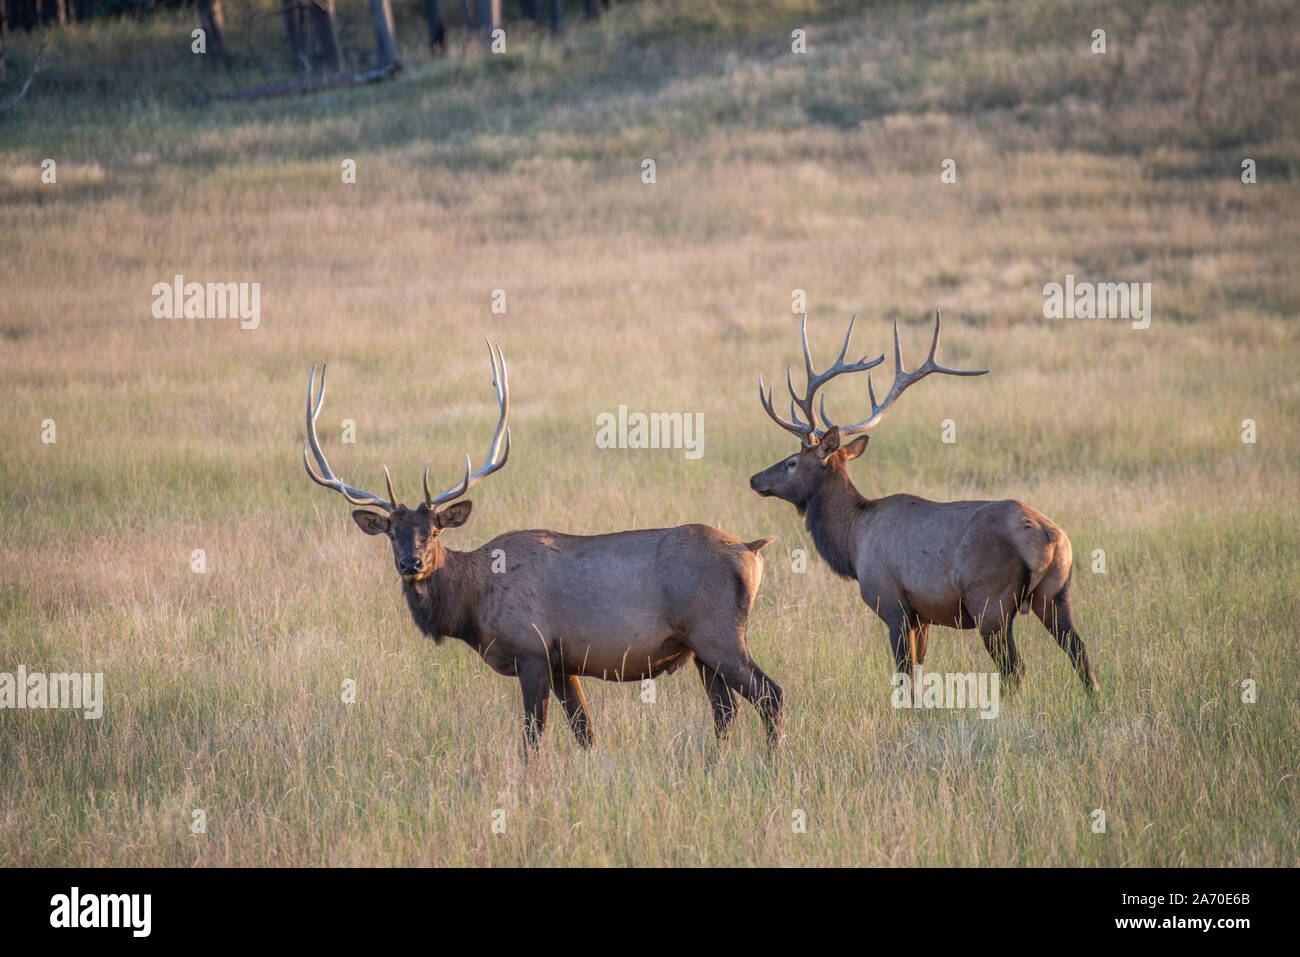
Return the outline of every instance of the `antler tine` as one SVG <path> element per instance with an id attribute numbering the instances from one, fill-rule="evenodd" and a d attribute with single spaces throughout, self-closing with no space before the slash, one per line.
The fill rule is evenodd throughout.
<path id="1" fill-rule="evenodd" d="M 759 393 L 760 401 L 767 414 L 779 425 L 784 429 L 799 437 L 802 442 L 806 442 L 812 430 L 811 427 L 784 419 L 774 411 L 771 396 L 771 390 L 769 386 L 765 391 L 763 378 L 760 372 Z"/>
<path id="2" fill-rule="evenodd" d="M 842 438 L 872 429 L 894 404 L 903 391 L 929 374 L 936 373 L 960 376 L 975 376 L 987 374 L 988 370 L 960 370 L 939 365 L 936 360 L 941 330 L 941 314 L 936 308 L 936 322 L 931 347 L 927 358 L 921 366 L 911 372 L 906 372 L 903 365 L 901 348 L 896 320 L 894 326 L 895 377 L 883 403 L 877 403 L 869 374 L 868 379 L 868 389 L 872 410 L 868 418 L 852 425 L 839 427 Z"/>
<path id="3" fill-rule="evenodd" d="M 806 386 L 804 395 L 800 396 L 793 387 L 791 369 L 787 365 L 787 384 L 792 400 L 792 416 L 801 429 L 805 444 L 809 444 L 812 436 L 820 437 L 825 431 L 817 428 L 817 419 L 814 409 L 814 398 L 822 387 L 833 378 L 842 374 L 869 370 L 884 361 L 883 353 L 874 360 L 865 355 L 857 361 L 846 362 L 852 333 L 856 320 L 856 315 L 852 316 L 839 354 L 834 363 L 821 373 L 817 372 L 813 363 L 807 338 L 805 313 L 801 322 L 801 341 L 806 373 Z M 820 405 L 822 420 L 829 428 L 829 422 L 824 415 L 824 398 Z M 797 405 L 807 423 L 801 421 L 795 411 Z"/>
<path id="4" fill-rule="evenodd" d="M 334 475 L 322 451 L 316 432 L 315 424 L 322 407 L 325 394 L 325 376 L 327 365 L 322 363 L 322 374 L 319 393 L 315 396 L 314 365 L 309 376 L 307 407 L 307 439 L 303 447 L 303 464 L 310 478 L 318 484 L 339 492 L 353 505 L 375 507 L 391 512 L 397 504 L 392 490 L 391 479 L 388 483 L 389 500 L 385 500 L 368 492 L 347 485 Z M 321 474 L 313 470 L 307 454 L 310 447 Z"/>
<path id="5" fill-rule="evenodd" d="M 398 500 L 394 492 L 393 486 L 389 472 L 386 465 L 384 465 L 383 469 L 386 481 L 387 489 L 390 501 L 396 503 Z"/>
<path id="6" fill-rule="evenodd" d="M 493 382 L 499 406 L 499 420 L 490 445 L 485 463 L 481 468 L 471 474 L 472 465 L 468 452 L 465 457 L 465 476 L 459 483 L 436 496 L 430 496 L 427 480 L 427 465 L 424 486 L 426 504 L 431 507 L 449 502 L 463 495 L 478 481 L 503 467 L 508 459 L 510 448 L 510 432 L 508 424 L 509 403 L 508 373 L 502 350 L 487 340 L 493 371 Z"/>
<path id="7" fill-rule="evenodd" d="M 808 341 L 806 329 L 807 313 L 804 312 L 801 319 L 801 345 L 805 365 L 806 379 L 806 383 L 812 383 L 816 375 Z M 792 396 L 794 394 L 791 387 Z M 789 374 L 789 365 L 787 369 Z"/>
<path id="8" fill-rule="evenodd" d="M 501 416 L 493 436 L 488 455 L 488 461 L 495 461 L 500 450 L 503 432 L 506 434 L 506 442 L 508 448 L 508 415 L 509 407 L 508 374 L 505 360 L 500 348 L 488 342 L 490 355 L 493 359 L 493 382 L 497 397 Z M 500 374 L 498 378 L 498 365 Z M 495 348 L 494 358 L 492 355 Z"/>

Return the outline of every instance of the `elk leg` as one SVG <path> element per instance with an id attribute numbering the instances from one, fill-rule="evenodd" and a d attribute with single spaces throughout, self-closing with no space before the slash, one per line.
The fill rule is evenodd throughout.
<path id="1" fill-rule="evenodd" d="M 539 749 L 541 735 L 545 725 L 551 689 L 551 672 L 547 660 L 530 660 L 519 664 L 518 673 L 522 691 L 524 714 L 524 734 L 525 754 L 534 753 Z"/>
<path id="2" fill-rule="evenodd" d="M 1086 646 L 1074 626 L 1072 618 L 1072 606 L 1069 593 L 1069 580 L 1053 598 L 1035 595 L 1031 601 L 1031 607 L 1060 646 L 1066 653 L 1088 692 L 1092 695 L 1100 689 L 1092 671 Z"/>
<path id="3" fill-rule="evenodd" d="M 696 662 L 698 670 L 711 704 L 717 737 L 720 741 L 726 737 L 737 711 L 737 705 L 734 691 L 726 683 L 722 677 L 716 670 L 705 664 L 697 658 Z"/>
<path id="4" fill-rule="evenodd" d="M 769 746 L 774 747 L 779 743 L 783 716 L 783 693 L 780 687 L 768 677 L 756 663 L 747 657 L 734 664 L 722 664 L 716 669 L 727 684 L 735 689 L 756 708 L 763 720 Z"/>
<path id="5" fill-rule="evenodd" d="M 889 629 L 889 639 L 895 663 L 895 674 L 905 674 L 910 682 L 914 680 L 914 664 L 912 638 L 915 626 L 914 618 L 911 609 L 901 606 L 884 619 Z"/>
<path id="6" fill-rule="evenodd" d="M 593 743 L 593 733 L 586 699 L 577 676 L 554 675 L 553 686 L 555 693 L 563 706 L 576 739 L 583 748 L 590 748 Z"/>
<path id="7" fill-rule="evenodd" d="M 1008 684 L 1008 690 L 1014 690 L 1023 674 L 1024 668 L 1014 642 L 1013 631 L 1014 612 L 1002 620 L 987 618 L 980 624 L 980 634 L 986 648 L 999 670 L 1003 682 Z"/>
<path id="8" fill-rule="evenodd" d="M 920 623 L 913 629 L 913 634 L 915 653 L 915 661 L 918 666 L 923 665 L 927 649 L 928 637 L 928 629 L 929 625 L 926 623 Z"/>

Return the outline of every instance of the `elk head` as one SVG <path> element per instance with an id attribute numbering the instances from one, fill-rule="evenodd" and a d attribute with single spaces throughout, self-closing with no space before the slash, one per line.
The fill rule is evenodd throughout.
<path id="1" fill-rule="evenodd" d="M 799 451 L 751 477 L 750 487 L 761 496 L 774 496 L 792 503 L 802 512 L 829 475 L 843 471 L 847 462 L 861 455 L 870 437 L 864 433 L 876 426 L 906 388 L 932 373 L 966 376 L 984 375 L 988 370 L 957 370 L 938 365 L 935 360 L 942 326 L 937 310 L 934 336 L 927 360 L 912 373 L 904 370 L 896 321 L 894 325 L 894 381 L 883 402 L 877 403 L 870 377 L 870 370 L 884 361 L 884 353 L 872 360 L 865 356 L 855 362 L 845 363 L 855 318 L 851 319 L 839 357 L 832 366 L 820 373 L 815 371 L 806 335 L 806 313 L 801 324 L 801 336 L 807 386 L 802 397 L 794 390 L 791 369 L 787 365 L 787 385 L 791 400 L 791 418 L 787 420 L 774 411 L 770 388 L 765 388 L 760 374 L 759 395 L 765 411 L 778 425 L 800 438 L 801 447 Z M 868 418 L 851 425 L 837 426 L 827 417 L 822 396 L 818 409 L 822 426 L 814 412 L 814 398 L 821 387 L 839 374 L 868 371 L 868 392 L 872 408 Z M 855 435 L 860 436 L 845 445 L 844 440 Z"/>
<path id="2" fill-rule="evenodd" d="M 307 413 L 307 438 L 303 450 L 303 462 L 308 474 L 316 483 L 341 493 L 348 502 L 361 507 L 351 513 L 358 528 L 369 535 L 386 535 L 391 542 L 396 569 L 407 584 L 419 582 L 435 572 L 446 561 L 446 552 L 438 540 L 442 530 L 461 526 L 468 520 L 472 507 L 471 500 L 457 501 L 475 483 L 504 466 L 508 458 L 510 443 L 508 423 L 509 397 L 506 366 L 501 350 L 488 341 L 499 410 L 499 419 L 484 465 L 472 474 L 470 457 L 466 453 L 464 477 L 459 483 L 435 496 L 430 493 L 428 462 L 423 477 L 424 502 L 413 508 L 398 503 L 388 470 L 384 467 L 388 499 L 347 485 L 334 475 L 321 449 L 315 426 L 325 395 L 325 369 L 323 365 L 319 394 L 314 394 L 314 365 L 309 378 Z M 314 470 L 308 457 L 309 446 L 320 473 Z"/>

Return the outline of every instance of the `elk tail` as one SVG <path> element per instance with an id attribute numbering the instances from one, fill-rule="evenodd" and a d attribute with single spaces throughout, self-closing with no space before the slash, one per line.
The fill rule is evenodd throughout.
<path id="1" fill-rule="evenodd" d="M 743 543 L 743 547 L 752 552 L 758 552 L 773 541 L 775 540 L 769 536 L 752 541 Z"/>

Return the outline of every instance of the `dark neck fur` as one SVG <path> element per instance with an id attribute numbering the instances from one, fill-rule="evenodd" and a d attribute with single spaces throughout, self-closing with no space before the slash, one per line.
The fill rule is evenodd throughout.
<path id="1" fill-rule="evenodd" d="M 818 552 L 837 575 L 851 579 L 856 579 L 851 546 L 854 519 L 872 504 L 858 492 L 848 477 L 843 462 L 828 465 L 828 474 L 801 510 Z"/>
<path id="2" fill-rule="evenodd" d="M 474 647 L 478 647 L 480 635 L 472 611 L 477 599 L 477 578 L 473 573 L 474 553 L 455 552 L 444 548 L 439 553 L 437 566 L 428 577 L 414 584 L 403 582 L 403 592 L 416 625 L 426 635 L 440 643 L 447 637 L 459 638 Z"/>

